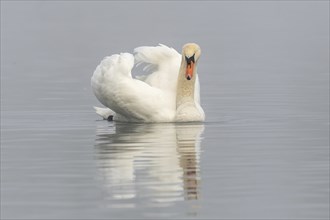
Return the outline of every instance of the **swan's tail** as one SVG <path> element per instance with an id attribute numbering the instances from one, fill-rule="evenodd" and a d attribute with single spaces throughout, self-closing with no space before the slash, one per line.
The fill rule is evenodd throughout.
<path id="1" fill-rule="evenodd" d="M 97 114 L 101 116 L 104 120 L 107 120 L 112 121 L 113 119 L 114 114 L 115 114 L 111 109 L 107 108 L 102 108 L 94 106 L 93 108 L 95 109 L 96 113 Z"/>

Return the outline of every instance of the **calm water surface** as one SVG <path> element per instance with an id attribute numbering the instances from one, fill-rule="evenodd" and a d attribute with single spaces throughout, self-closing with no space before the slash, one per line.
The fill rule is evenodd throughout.
<path id="1" fill-rule="evenodd" d="M 43 2 L 1 2 L 1 219 L 50 219 L 171 218 L 304 219 L 329 219 L 329 1 L 259 2 L 189 2 L 190 10 L 198 12 L 191 26 L 187 25 L 187 16 L 182 16 L 187 2 Z M 132 51 L 135 46 L 163 43 L 178 49 L 189 40 L 199 43 L 203 51 L 199 68 L 202 102 L 207 118 L 205 123 L 126 124 L 100 120 L 91 107 L 100 105 L 91 92 L 90 78 L 94 69 L 103 56 L 124 51 Z"/>

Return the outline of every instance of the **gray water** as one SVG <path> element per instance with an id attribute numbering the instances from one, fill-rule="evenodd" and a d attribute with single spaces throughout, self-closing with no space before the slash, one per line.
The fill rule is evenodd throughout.
<path id="1" fill-rule="evenodd" d="M 1 219 L 53 219 L 166 218 L 307 219 L 329 218 L 329 1 L 247 1 L 167 2 L 63 1 L 1 1 Z M 202 104 L 207 118 L 204 124 L 124 124 L 101 120 L 93 111 L 92 105 L 101 106 L 93 95 L 90 86 L 90 78 L 96 66 L 104 56 L 125 51 L 132 52 L 135 46 L 165 44 L 181 50 L 183 43 L 196 42 L 203 48 L 199 68 Z"/>

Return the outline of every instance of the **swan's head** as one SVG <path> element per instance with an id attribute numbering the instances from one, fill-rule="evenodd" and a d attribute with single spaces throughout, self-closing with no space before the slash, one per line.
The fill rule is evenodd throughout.
<path id="1" fill-rule="evenodd" d="M 185 74 L 185 78 L 188 80 L 192 79 L 194 75 L 194 73 L 196 69 L 196 64 L 199 58 L 201 53 L 201 49 L 200 48 L 197 44 L 193 43 L 188 43 L 183 46 L 182 54 L 183 58 L 183 61 L 185 64 L 186 69 Z"/>

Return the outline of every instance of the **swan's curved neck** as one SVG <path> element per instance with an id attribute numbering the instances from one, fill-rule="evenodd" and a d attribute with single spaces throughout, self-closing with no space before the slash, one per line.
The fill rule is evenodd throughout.
<path id="1" fill-rule="evenodd" d="M 185 60 L 183 56 L 182 60 L 178 77 L 177 89 L 176 106 L 177 108 L 184 103 L 189 102 L 195 103 L 194 102 L 194 95 L 196 76 L 196 64 L 193 70 L 193 75 L 191 79 L 189 80 L 185 77 L 185 73 L 187 66 L 187 65 Z"/>

